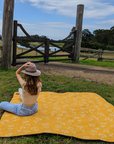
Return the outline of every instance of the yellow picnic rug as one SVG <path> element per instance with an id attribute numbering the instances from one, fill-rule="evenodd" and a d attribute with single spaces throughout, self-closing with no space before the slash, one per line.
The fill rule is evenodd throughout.
<path id="1" fill-rule="evenodd" d="M 101 140 L 109 142 L 114 142 L 114 107 L 109 103 L 102 98 L 102 97 L 95 93 L 83 92 L 80 93 L 76 92 L 57 93 L 53 92 L 40 92 L 38 99 L 38 112 L 30 116 L 21 117 L 10 113 L 9 112 L 5 112 L 2 117 L 0 123 L 0 137 L 7 137 L 36 134 L 43 133 L 51 133 L 64 135 L 68 136 L 72 136 L 77 138 L 89 140 Z M 18 92 L 15 92 L 11 101 L 11 103 L 21 103 Z"/>

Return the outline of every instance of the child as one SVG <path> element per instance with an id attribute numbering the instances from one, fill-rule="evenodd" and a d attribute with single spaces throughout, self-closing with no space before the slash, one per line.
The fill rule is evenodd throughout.
<path id="1" fill-rule="evenodd" d="M 6 101 L 1 102 L 0 104 L 0 108 L 7 111 L 15 114 L 21 116 L 26 116 L 31 115 L 37 112 L 38 108 L 37 100 L 39 92 L 41 91 L 42 83 L 40 79 L 40 75 L 41 73 L 40 71 L 36 69 L 36 65 L 34 63 L 28 62 L 23 65 L 16 71 L 16 75 L 19 82 L 22 88 L 19 88 L 20 98 L 22 101 L 20 105 L 18 104 L 13 104 Z M 20 74 L 20 72 L 24 73 L 24 81 L 22 78 Z M 25 68 L 25 70 L 21 70 L 24 68 Z"/>

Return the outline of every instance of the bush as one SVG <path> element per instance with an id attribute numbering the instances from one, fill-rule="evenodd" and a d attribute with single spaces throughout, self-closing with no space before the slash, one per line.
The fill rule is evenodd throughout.
<path id="1" fill-rule="evenodd" d="M 107 47 L 106 45 L 107 50 L 114 51 L 114 46 L 112 46 L 108 45 Z"/>
<path id="2" fill-rule="evenodd" d="M 95 49 L 104 49 L 102 50 L 106 49 L 106 45 L 105 47 L 104 45 L 97 42 L 91 43 L 86 41 L 82 41 L 81 46 L 81 47 Z"/>
<path id="3" fill-rule="evenodd" d="M 81 47 L 86 48 L 97 49 L 108 50 L 112 50 L 110 51 L 114 50 L 114 46 L 106 46 L 97 42 L 91 43 L 92 42 L 82 41 L 81 43 Z M 67 50 L 71 52 L 72 52 L 73 48 L 73 46 L 67 49 Z M 68 45 L 68 43 L 66 43 L 62 46 L 64 47 Z M 72 40 L 70 40 L 67 42 L 71 41 L 72 43 Z M 63 51 L 64 51 L 64 50 L 63 49 Z"/>
<path id="4" fill-rule="evenodd" d="M 91 47 L 90 43 L 86 41 L 82 41 L 81 43 L 81 47 L 87 48 L 91 48 Z"/>
<path id="5" fill-rule="evenodd" d="M 67 46 L 69 44 L 70 41 L 72 44 L 73 40 L 69 40 L 67 41 L 68 43 L 64 43 L 63 47 Z M 65 50 L 71 51 L 69 52 L 72 52 L 73 46 L 70 47 Z M 65 51 L 64 49 L 63 51 Z"/>

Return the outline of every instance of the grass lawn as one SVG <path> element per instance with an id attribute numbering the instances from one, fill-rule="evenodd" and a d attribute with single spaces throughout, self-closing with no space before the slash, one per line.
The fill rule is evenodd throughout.
<path id="1" fill-rule="evenodd" d="M 79 63 L 75 63 L 79 65 L 84 65 L 97 66 L 110 68 L 114 68 L 114 61 L 109 61 L 105 60 L 101 61 L 98 61 L 94 59 L 95 60 L 88 60 L 90 59 L 86 60 L 82 60 L 80 57 Z M 60 61 L 63 63 L 72 63 L 70 60 L 68 61 Z"/>
<path id="2" fill-rule="evenodd" d="M 49 91 L 61 93 L 68 92 L 94 92 L 98 94 L 103 97 L 103 98 L 109 102 L 114 105 L 114 86 L 110 86 L 106 84 L 100 83 L 102 84 L 97 84 L 93 82 L 89 82 L 83 79 L 81 80 L 75 80 L 75 79 L 62 76 L 48 75 L 42 72 L 41 77 L 43 84 L 42 91 Z M 92 141 L 82 140 L 75 138 L 63 136 L 55 134 L 37 134 L 39 135 L 34 135 L 9 138 L 0 138 L 0 144 L 21 144 L 19 143 L 26 144 L 87 144 L 85 143 L 92 144 L 106 144 L 105 142 L 99 141 Z M 20 85 L 17 80 L 15 74 L 16 69 L 4 70 L 0 68 L 0 102 L 3 101 L 10 101 L 12 97 L 14 92 L 17 91 L 20 86 Z M 4 111 L 0 110 L 0 117 L 2 116 L 3 112 Z"/>
<path id="3" fill-rule="evenodd" d="M 114 61 L 109 61 L 105 60 L 101 61 L 97 61 L 96 59 L 92 59 L 82 60 L 82 58 L 80 58 L 79 63 L 77 63 L 75 64 L 82 65 L 96 66 L 111 68 L 114 68 Z M 55 57 L 50 57 L 49 60 L 54 60 L 55 58 L 55 60 L 59 59 L 57 60 L 61 59 L 65 59 L 67 57 L 61 57 L 63 58 L 57 57 L 53 58 Z M 64 61 L 57 61 L 59 62 L 73 64 L 71 60 L 64 60 L 66 61 L 62 60 Z M 43 60 L 43 58 L 32 58 L 30 59 L 39 60 Z"/>

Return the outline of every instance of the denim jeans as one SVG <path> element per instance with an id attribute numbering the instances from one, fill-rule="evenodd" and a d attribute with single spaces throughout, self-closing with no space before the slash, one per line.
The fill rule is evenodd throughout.
<path id="1" fill-rule="evenodd" d="M 30 106 L 25 106 L 21 101 L 21 104 L 13 104 L 9 102 L 5 101 L 4 101 L 0 103 L 0 108 L 7 111 L 17 115 L 20 116 L 28 116 L 33 114 L 37 112 L 38 108 L 38 106 L 37 101 L 34 105 Z"/>
<path id="2" fill-rule="evenodd" d="M 38 108 L 38 106 L 37 101 L 34 105 L 30 106 L 25 106 L 22 101 L 21 104 L 13 104 L 9 102 L 5 101 L 4 101 L 0 103 L 0 108 L 7 111 L 17 115 L 20 116 L 28 116 L 33 114 L 37 112 Z"/>

